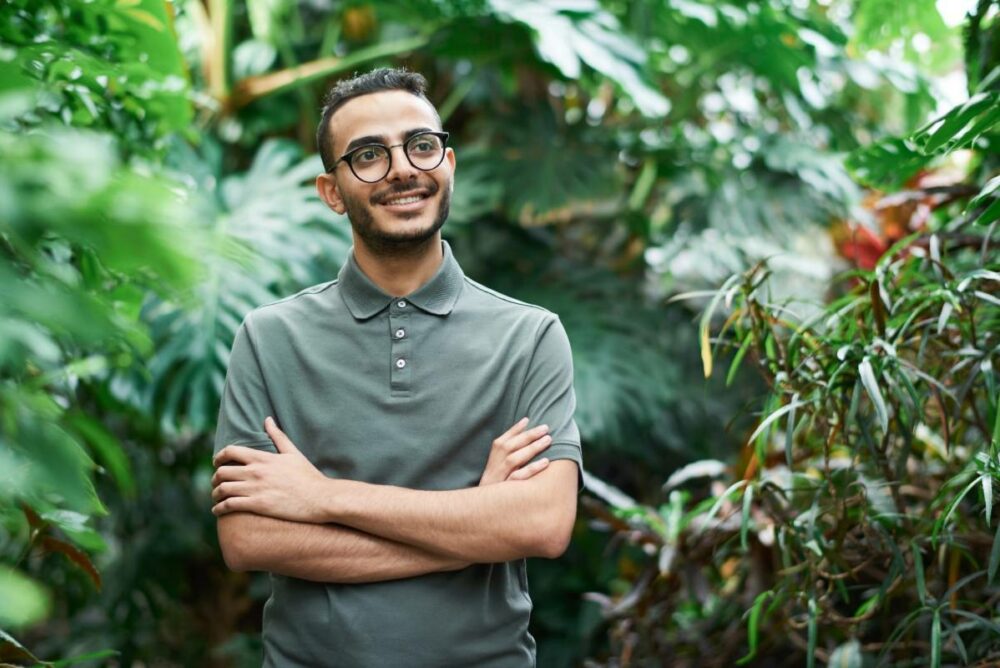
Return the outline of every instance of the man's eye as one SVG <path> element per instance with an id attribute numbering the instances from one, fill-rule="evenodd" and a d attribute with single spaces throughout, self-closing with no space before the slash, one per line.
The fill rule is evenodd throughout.
<path id="1" fill-rule="evenodd" d="M 412 150 L 419 152 L 426 152 L 434 150 L 435 146 L 430 140 L 419 140 L 412 146 Z"/>
<path id="2" fill-rule="evenodd" d="M 359 151 L 355 154 L 354 163 L 367 163 L 377 161 L 381 156 L 381 151 L 375 148 L 370 148 Z"/>

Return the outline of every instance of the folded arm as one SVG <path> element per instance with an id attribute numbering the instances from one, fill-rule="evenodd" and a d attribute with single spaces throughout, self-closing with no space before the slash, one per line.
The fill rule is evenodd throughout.
<path id="1" fill-rule="evenodd" d="M 382 581 L 462 568 L 475 561 L 498 561 L 490 558 L 461 558 L 430 543 L 395 540 L 347 526 L 324 517 L 330 481 L 303 457 L 271 420 L 266 427 L 281 455 L 232 446 L 216 455 L 217 472 L 213 479 L 219 538 L 226 564 L 233 570 L 262 570 L 314 581 L 349 583 Z M 520 421 L 494 441 L 478 489 L 529 482 L 550 467 L 547 459 L 530 462 L 551 443 L 544 425 L 526 431 L 527 419 Z M 374 485 L 363 486 L 370 491 L 401 489 Z M 538 552 L 545 555 L 551 546 L 544 544 Z M 442 493 L 420 492 L 434 496 Z"/>
<path id="2" fill-rule="evenodd" d="M 386 538 L 436 552 L 456 559 L 478 562 L 498 562 L 527 557 L 555 558 L 565 552 L 575 519 L 578 473 L 575 461 L 554 461 L 545 471 L 526 481 L 510 481 L 488 486 L 446 491 L 424 491 L 345 480 L 330 479 L 324 512 L 328 520 Z"/>
<path id="3" fill-rule="evenodd" d="M 242 512 L 220 516 L 217 529 L 226 565 L 233 571 L 267 571 L 296 578 L 320 582 L 347 583 L 373 582 L 412 577 L 433 572 L 455 570 L 468 566 L 467 562 L 342 526 L 296 522 Z"/>

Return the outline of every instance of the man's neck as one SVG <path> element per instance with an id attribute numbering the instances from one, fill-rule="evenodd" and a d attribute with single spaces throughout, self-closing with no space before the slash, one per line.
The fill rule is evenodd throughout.
<path id="1" fill-rule="evenodd" d="M 421 245 L 404 254 L 383 255 L 374 253 L 355 235 L 354 240 L 354 258 L 361 271 L 377 286 L 387 294 L 398 297 L 406 296 L 417 290 L 434 276 L 443 261 L 443 253 L 440 232 Z"/>

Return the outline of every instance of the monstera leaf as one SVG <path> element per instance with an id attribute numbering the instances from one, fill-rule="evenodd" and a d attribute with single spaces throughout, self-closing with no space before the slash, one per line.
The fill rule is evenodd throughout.
<path id="1" fill-rule="evenodd" d="M 214 243 L 206 252 L 206 279 L 183 300 L 163 300 L 151 295 L 143 310 L 156 346 L 145 378 L 134 375 L 115 384 L 120 397 L 154 412 L 168 433 L 187 428 L 200 433 L 213 425 L 225 376 L 230 346 L 243 317 L 257 306 L 277 300 L 307 286 L 334 278 L 352 243 L 347 223 L 328 209 L 317 197 L 312 181 L 322 168 L 317 155 L 304 159 L 299 148 L 290 142 L 271 140 L 262 145 L 247 172 L 220 177 L 218 148 L 209 142 L 199 153 L 185 146 L 174 147 L 171 163 L 175 170 L 185 173 L 191 199 Z"/>

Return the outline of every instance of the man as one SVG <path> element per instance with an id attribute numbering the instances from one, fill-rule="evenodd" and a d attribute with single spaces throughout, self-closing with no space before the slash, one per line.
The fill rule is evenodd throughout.
<path id="1" fill-rule="evenodd" d="M 244 320 L 234 342 L 219 416 L 213 489 L 220 541 L 227 564 L 233 569 L 270 571 L 273 591 L 264 611 L 265 666 L 433 667 L 522 667 L 534 665 L 535 644 L 527 629 L 531 605 L 526 583 L 525 556 L 556 557 L 565 550 L 574 521 L 581 462 L 569 345 L 557 315 L 502 295 L 466 278 L 439 231 L 447 217 L 456 159 L 419 75 L 399 70 L 378 70 L 336 85 L 328 97 L 317 137 L 326 172 L 315 180 L 320 196 L 335 212 L 348 214 L 355 244 L 337 279 L 252 311 Z"/>

